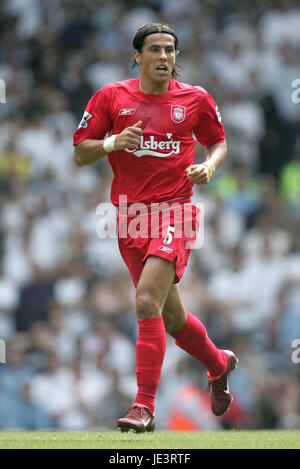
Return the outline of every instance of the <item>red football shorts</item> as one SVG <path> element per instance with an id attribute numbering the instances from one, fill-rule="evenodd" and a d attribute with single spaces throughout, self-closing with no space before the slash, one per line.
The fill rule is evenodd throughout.
<path id="1" fill-rule="evenodd" d="M 132 215 L 129 207 L 124 214 L 121 208 L 117 216 L 118 226 L 118 242 L 121 255 L 129 270 L 135 286 L 136 287 L 140 278 L 145 263 L 148 256 L 152 255 L 163 258 L 175 264 L 175 275 L 174 284 L 179 282 L 186 268 L 191 251 L 196 240 L 199 223 L 200 209 L 190 203 L 171 205 L 164 206 L 162 202 L 157 210 L 154 203 L 150 209 L 143 210 L 137 215 Z"/>

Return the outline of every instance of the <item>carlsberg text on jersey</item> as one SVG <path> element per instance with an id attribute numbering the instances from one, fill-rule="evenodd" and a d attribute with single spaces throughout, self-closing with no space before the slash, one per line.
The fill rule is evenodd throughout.
<path id="1" fill-rule="evenodd" d="M 125 149 L 126 151 L 135 154 L 138 158 L 145 155 L 149 155 L 159 157 L 165 157 L 169 156 L 174 153 L 177 154 L 180 152 L 180 141 L 175 141 L 171 140 L 165 141 L 159 141 L 155 140 L 155 137 L 151 135 L 149 140 L 144 139 L 144 136 L 141 137 L 140 142 L 140 150 L 133 150 Z M 158 152 L 153 150 L 168 150 L 168 153 Z"/>

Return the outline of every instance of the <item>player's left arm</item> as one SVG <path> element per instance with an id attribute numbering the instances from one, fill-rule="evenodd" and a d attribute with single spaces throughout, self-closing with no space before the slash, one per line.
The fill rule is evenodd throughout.
<path id="1" fill-rule="evenodd" d="M 185 170 L 187 178 L 194 182 L 196 184 L 207 184 L 210 180 L 217 169 L 223 162 L 227 155 L 227 147 L 224 128 L 222 122 L 222 118 L 218 108 L 212 97 L 203 88 L 197 87 L 200 91 L 199 108 L 199 116 L 198 121 L 193 130 L 196 138 L 202 145 L 206 147 L 205 161 L 200 164 L 192 164 Z"/>
<path id="2" fill-rule="evenodd" d="M 188 179 L 189 179 L 195 183 L 200 185 L 208 183 L 217 169 L 223 162 L 227 155 L 227 146 L 226 141 L 217 143 L 206 146 L 206 158 L 204 162 L 200 164 L 194 164 L 189 166 L 185 171 Z"/>

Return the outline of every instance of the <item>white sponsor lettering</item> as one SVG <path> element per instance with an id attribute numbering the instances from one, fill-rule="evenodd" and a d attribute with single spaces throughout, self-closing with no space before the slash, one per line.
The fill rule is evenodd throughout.
<path id="1" fill-rule="evenodd" d="M 180 146 L 181 142 L 172 140 L 164 141 L 157 141 L 153 135 L 147 141 L 142 135 L 140 142 L 139 150 L 133 149 L 125 149 L 127 152 L 132 153 L 136 156 L 139 157 L 146 155 L 149 155 L 159 157 L 167 157 L 173 154 L 173 153 L 178 154 L 180 151 Z M 167 150 L 168 153 L 159 152 L 154 150 Z"/>

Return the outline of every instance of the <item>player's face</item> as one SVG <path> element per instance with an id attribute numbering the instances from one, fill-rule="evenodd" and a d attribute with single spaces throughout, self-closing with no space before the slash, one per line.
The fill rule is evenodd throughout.
<path id="1" fill-rule="evenodd" d="M 170 77 L 174 67 L 176 53 L 174 43 L 174 37 L 168 34 L 162 33 L 155 33 L 146 37 L 141 53 L 136 50 L 134 51 L 135 59 L 140 68 L 140 73 L 141 77 L 147 78 L 155 82 L 162 82 L 167 81 Z"/>

